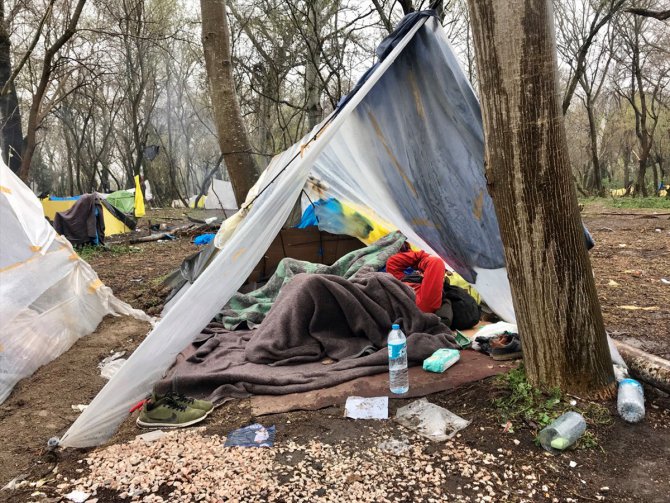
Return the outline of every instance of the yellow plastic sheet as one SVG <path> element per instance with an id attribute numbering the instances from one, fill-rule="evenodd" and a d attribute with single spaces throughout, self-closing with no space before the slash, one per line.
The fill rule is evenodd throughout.
<path id="1" fill-rule="evenodd" d="M 145 214 L 145 210 L 143 194 L 141 186 L 140 181 L 139 175 L 135 175 L 134 179 L 135 183 L 135 211 L 134 213 L 135 217 L 143 217 Z"/>

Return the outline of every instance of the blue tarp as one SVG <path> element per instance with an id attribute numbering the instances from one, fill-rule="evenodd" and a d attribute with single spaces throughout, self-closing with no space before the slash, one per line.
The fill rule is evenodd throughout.
<path id="1" fill-rule="evenodd" d="M 505 267 L 503 248 L 493 204 L 487 190 L 484 172 L 484 137 L 479 103 L 470 84 L 449 47 L 441 28 L 428 12 L 406 17 L 402 24 L 402 34 L 390 36 L 381 46 L 392 46 L 418 22 L 425 22 L 402 52 L 347 119 L 348 128 L 343 125 L 336 140 L 331 140 L 317 160 L 313 170 L 338 199 L 346 202 L 351 193 L 371 192 L 369 199 L 359 197 L 355 202 L 373 208 L 388 202 L 382 199 L 392 198 L 392 213 L 381 214 L 384 219 L 398 225 L 397 213 L 426 244 L 469 282 L 474 283 L 477 275 L 476 269 L 500 269 Z M 362 179 L 362 175 L 373 176 L 376 180 Z"/>
<path id="2" fill-rule="evenodd" d="M 77 196 L 63 197 L 53 196 L 49 196 L 49 200 L 56 201 L 75 201 L 77 200 L 82 196 L 78 195 Z"/>

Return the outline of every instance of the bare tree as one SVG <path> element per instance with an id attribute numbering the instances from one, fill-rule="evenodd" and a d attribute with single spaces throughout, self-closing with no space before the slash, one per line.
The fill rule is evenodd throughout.
<path id="1" fill-rule="evenodd" d="M 599 44 L 594 58 L 588 63 L 580 80 L 580 86 L 583 92 L 579 97 L 586 109 L 589 127 L 590 150 L 591 154 L 592 175 L 587 186 L 589 190 L 593 191 L 601 197 L 605 195 L 602 183 L 602 168 L 600 160 L 598 141 L 601 131 L 599 121 L 596 117 L 596 104 L 608 76 L 608 71 L 612 58 L 614 37 L 608 31 L 605 43 Z"/>
<path id="2" fill-rule="evenodd" d="M 617 90 L 622 97 L 626 99 L 634 113 L 635 131 L 639 144 L 639 149 L 635 152 L 638 162 L 638 167 L 635 185 L 635 195 L 648 196 L 648 190 L 645 177 L 654 143 L 655 130 L 659 122 L 660 112 L 664 105 L 663 100 L 670 82 L 670 55 L 665 47 L 670 40 L 664 30 L 660 32 L 649 28 L 648 18 L 638 16 L 631 16 L 620 23 L 619 30 L 626 51 L 619 58 L 619 72 L 617 82 Z"/>
<path id="3" fill-rule="evenodd" d="M 62 47 L 75 35 L 78 22 L 86 0 L 78 0 L 62 34 L 45 49 L 39 81 L 33 95 L 28 117 L 26 135 L 21 158 L 21 166 L 19 170 L 19 175 L 24 181 L 28 182 L 32 159 L 37 143 L 37 131 L 43 119 L 56 102 L 52 101 L 45 106 L 44 99 L 48 88 L 52 82 L 53 72 L 60 61 L 54 61 Z"/>
<path id="4" fill-rule="evenodd" d="M 557 12 L 571 12 L 572 16 L 568 18 L 559 15 L 555 17 L 558 28 L 558 32 L 566 35 L 558 45 L 559 51 L 570 56 L 564 58 L 570 69 L 562 104 L 562 113 L 566 114 L 575 91 L 582 76 L 586 69 L 589 51 L 601 29 L 607 25 L 617 13 L 621 10 L 628 0 L 559 0 L 554 0 L 558 5 Z M 576 23 L 575 16 L 580 17 L 582 22 Z"/>
<path id="5" fill-rule="evenodd" d="M 531 384 L 548 388 L 555 387 L 589 396 L 611 396 L 616 389 L 607 340 L 591 267 L 584 241 L 576 195 L 572 180 L 558 89 L 556 49 L 552 24 L 551 0 L 470 0 L 486 140 L 487 177 L 499 222 L 517 320 L 522 341 L 526 371 Z"/>

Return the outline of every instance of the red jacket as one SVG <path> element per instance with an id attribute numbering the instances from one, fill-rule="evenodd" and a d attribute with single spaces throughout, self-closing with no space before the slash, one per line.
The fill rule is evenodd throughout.
<path id="1" fill-rule="evenodd" d="M 405 275 L 405 270 L 409 267 L 421 271 L 423 275 L 423 279 L 421 283 L 405 283 L 413 288 L 416 293 L 416 302 L 419 308 L 424 312 L 433 313 L 442 306 L 442 295 L 445 272 L 445 266 L 443 261 L 438 257 L 430 255 L 423 251 L 408 251 L 397 253 L 389 258 L 386 265 L 386 271 L 391 274 L 397 279 L 402 280 Z"/>

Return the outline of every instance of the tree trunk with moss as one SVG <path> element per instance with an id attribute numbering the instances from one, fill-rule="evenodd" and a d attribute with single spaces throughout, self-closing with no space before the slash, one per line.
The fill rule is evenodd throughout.
<path id="1" fill-rule="evenodd" d="M 498 217 L 528 378 L 533 385 L 544 388 L 556 388 L 586 396 L 611 396 L 616 389 L 601 311 L 581 224 L 576 193 L 572 179 L 557 80 L 557 60 L 550 0 L 469 0 L 476 52 L 486 141 L 487 179 Z"/>

